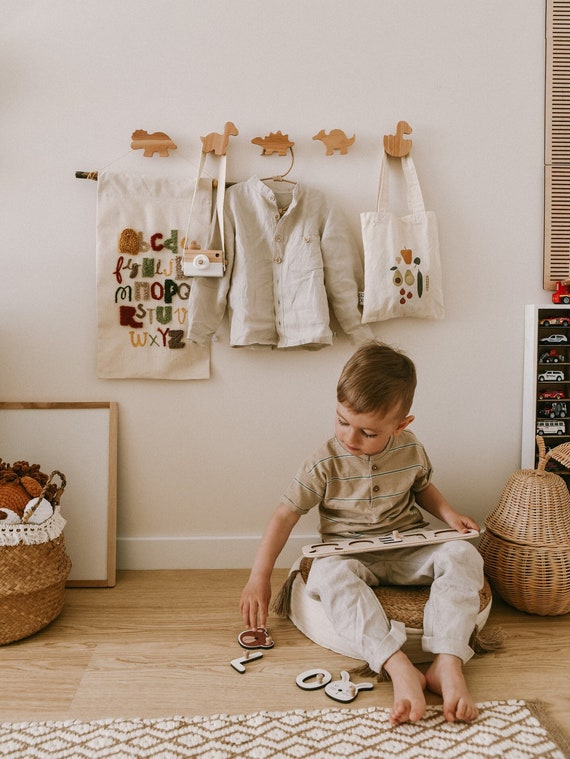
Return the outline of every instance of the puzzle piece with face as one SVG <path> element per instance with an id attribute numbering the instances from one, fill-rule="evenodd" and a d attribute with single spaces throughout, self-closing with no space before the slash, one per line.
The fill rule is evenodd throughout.
<path id="1" fill-rule="evenodd" d="M 238 635 L 238 642 L 243 648 L 251 650 L 256 649 L 271 649 L 275 645 L 273 640 L 269 634 L 267 629 L 263 627 L 257 627 L 259 628 L 245 630 Z"/>
<path id="2" fill-rule="evenodd" d="M 325 692 L 327 696 L 339 702 L 348 703 L 354 700 L 357 696 L 360 690 L 369 690 L 374 688 L 373 683 L 368 682 L 355 684 L 350 681 L 350 674 L 346 671 L 341 671 L 341 680 L 333 681 L 329 683 L 325 686 Z"/>

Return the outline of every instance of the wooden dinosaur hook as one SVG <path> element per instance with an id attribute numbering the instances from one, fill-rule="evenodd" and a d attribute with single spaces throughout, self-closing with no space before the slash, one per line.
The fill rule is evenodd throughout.
<path id="1" fill-rule="evenodd" d="M 231 136 L 236 136 L 240 133 L 233 122 L 226 122 L 223 133 L 217 133 L 213 132 L 199 138 L 202 140 L 202 153 L 206 154 L 211 152 L 218 156 L 226 155 L 230 135 Z"/>
<path id="2" fill-rule="evenodd" d="M 260 145 L 262 149 L 262 155 L 272 155 L 275 153 L 281 156 L 285 156 L 288 150 L 290 150 L 296 144 L 290 140 L 288 134 L 283 134 L 280 130 L 276 132 L 271 132 L 264 137 L 255 137 L 250 143 Z"/>
<path id="3" fill-rule="evenodd" d="M 385 153 L 394 157 L 402 157 L 407 155 L 410 153 L 412 146 L 412 140 L 405 139 L 403 135 L 412 133 L 412 127 L 405 121 L 399 121 L 396 128 L 396 134 L 392 135 L 384 135 L 383 142 Z"/>
<path id="4" fill-rule="evenodd" d="M 327 134 L 323 128 L 317 134 L 312 137 L 313 140 L 318 140 L 322 141 L 326 149 L 326 155 L 333 155 L 334 151 L 338 150 L 341 155 L 346 155 L 350 146 L 355 143 L 355 134 L 350 138 L 348 138 L 345 132 L 339 129 L 333 129 Z"/>

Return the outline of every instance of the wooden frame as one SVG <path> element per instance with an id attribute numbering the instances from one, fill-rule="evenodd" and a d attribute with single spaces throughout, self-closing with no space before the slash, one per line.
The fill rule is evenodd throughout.
<path id="1" fill-rule="evenodd" d="M 570 10 L 567 0 L 546 0 L 545 114 L 544 222 L 543 289 L 554 290 L 557 282 L 570 280 L 570 233 L 568 225 L 570 182 L 570 129 L 568 125 L 568 81 L 570 74 Z"/>
<path id="2" fill-rule="evenodd" d="M 61 500 L 61 513 L 67 521 L 65 529 L 66 547 L 73 564 L 67 585 L 71 587 L 111 587 L 116 583 L 117 424 L 118 418 L 118 404 L 114 402 L 0 402 L 0 457 L 9 464 L 20 459 L 39 464 L 46 475 L 57 468 L 67 477 L 67 485 Z"/>

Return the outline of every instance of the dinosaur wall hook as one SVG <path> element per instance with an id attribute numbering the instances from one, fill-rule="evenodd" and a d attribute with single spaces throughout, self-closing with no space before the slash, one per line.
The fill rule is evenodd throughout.
<path id="1" fill-rule="evenodd" d="M 202 153 L 206 154 L 212 152 L 218 156 L 226 155 L 230 135 L 231 136 L 236 136 L 240 133 L 234 123 L 229 121 L 225 124 L 223 133 L 221 134 L 213 132 L 205 136 L 201 136 L 200 138 L 202 142 Z"/>
<path id="2" fill-rule="evenodd" d="M 333 155 L 334 151 L 338 150 L 341 155 L 346 155 L 350 146 L 355 143 L 355 134 L 349 139 L 345 133 L 345 132 L 339 129 L 333 129 L 327 134 L 323 128 L 317 134 L 312 137 L 313 140 L 318 140 L 322 141 L 326 148 L 326 156 Z"/>
<path id="3" fill-rule="evenodd" d="M 412 140 L 406 139 L 405 140 L 404 135 L 412 133 L 412 127 L 405 121 L 399 121 L 396 128 L 396 133 L 393 135 L 385 135 L 383 139 L 384 150 L 389 155 L 395 157 L 402 157 L 407 155 L 410 153 L 412 146 Z"/>

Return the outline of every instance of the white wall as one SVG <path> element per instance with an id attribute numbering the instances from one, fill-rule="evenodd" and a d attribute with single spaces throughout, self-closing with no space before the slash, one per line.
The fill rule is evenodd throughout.
<path id="1" fill-rule="evenodd" d="M 185 158 L 198 164 L 201 136 L 234 120 L 241 134 L 231 142 L 228 173 L 233 181 L 283 171 L 287 159 L 262 157 L 250 139 L 280 129 L 296 142 L 294 177 L 322 189 L 341 202 L 358 236 L 360 211 L 373 208 L 382 138 L 403 118 L 413 126 L 413 153 L 428 207 L 439 215 L 447 312 L 444 322 L 399 320 L 378 324 L 376 335 L 410 353 L 419 371 L 415 430 L 426 444 L 436 469 L 436 482 L 456 506 L 481 520 L 520 461 L 524 303 L 550 301 L 542 288 L 544 8 L 543 0 L 354 0 L 350 3 L 333 0 L 157 0 L 146 6 L 134 0 L 0 0 L 0 137 L 1 399 L 10 401 L 113 400 L 119 402 L 119 565 L 126 568 L 248 566 L 265 522 L 302 458 L 333 431 L 336 377 L 353 348 L 343 336 L 323 352 L 263 353 L 229 349 L 224 329 L 212 349 L 212 379 L 202 381 L 99 380 L 96 376 L 95 244 L 96 184 L 73 177 L 76 170 L 98 170 L 128 154 L 132 130 L 167 131 Z M 340 128 L 358 137 L 348 156 L 325 157 L 322 145 L 310 139 L 320 129 Z M 312 514 L 297 527 L 298 539 L 280 561 L 286 567 L 316 528 Z"/>

